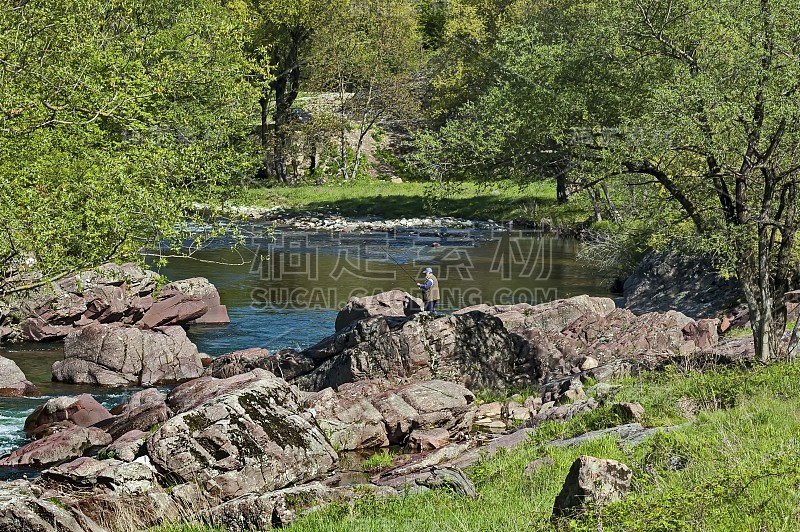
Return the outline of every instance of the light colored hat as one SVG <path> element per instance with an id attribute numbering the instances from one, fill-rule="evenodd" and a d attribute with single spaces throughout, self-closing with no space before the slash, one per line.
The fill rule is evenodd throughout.
<path id="1" fill-rule="evenodd" d="M 428 273 L 433 273 L 433 271 L 432 269 L 428 267 L 423 270 L 423 273 L 427 274 Z"/>

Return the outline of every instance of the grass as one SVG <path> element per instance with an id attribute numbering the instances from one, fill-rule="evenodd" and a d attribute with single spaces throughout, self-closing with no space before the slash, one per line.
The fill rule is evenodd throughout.
<path id="1" fill-rule="evenodd" d="M 800 525 L 800 453 L 800 363 L 780 363 L 768 366 L 726 368 L 704 372 L 671 370 L 623 380 L 614 401 L 639 401 L 647 411 L 643 424 L 652 427 L 680 424 L 677 429 L 660 432 L 636 447 L 623 447 L 611 437 L 594 440 L 576 448 L 553 448 L 546 443 L 554 438 L 567 437 L 621 423 L 609 404 L 564 423 L 549 422 L 539 427 L 533 437 L 521 447 L 480 462 L 466 471 L 480 493 L 477 500 L 464 499 L 444 490 L 386 498 L 367 497 L 352 503 L 335 504 L 308 514 L 288 528 L 293 531 L 390 531 L 555 530 L 550 520 L 553 502 L 573 461 L 582 454 L 619 460 L 633 469 L 633 483 L 628 497 L 603 509 L 594 508 L 566 525 L 569 530 L 649 531 L 676 530 L 730 531 L 797 530 Z M 549 455 L 554 463 L 540 467 L 528 476 L 523 473 L 528 462 Z M 198 532 L 205 529 L 173 528 L 161 532 Z M 681 462 L 686 466 L 676 470 L 675 463 Z"/>
<path id="2" fill-rule="evenodd" d="M 752 370 L 741 368 L 702 373 L 680 373 L 675 371 L 624 380 L 615 400 L 639 400 L 649 412 L 644 424 L 652 426 L 692 422 L 669 432 L 660 432 L 638 447 L 622 448 L 613 438 L 602 438 L 573 449 L 549 448 L 543 443 L 555 437 L 565 437 L 619 423 L 610 407 L 602 407 L 563 424 L 547 422 L 525 446 L 483 461 L 467 472 L 481 495 L 477 500 L 466 500 L 444 491 L 402 496 L 394 499 L 365 499 L 352 504 L 335 505 L 308 515 L 289 528 L 294 531 L 405 530 L 455 531 L 460 530 L 554 530 L 549 520 L 553 502 L 573 461 L 582 454 L 621 460 L 635 471 L 630 497 L 601 511 L 595 510 L 569 524 L 573 530 L 719 530 L 797 530 L 800 501 L 800 457 L 796 452 L 800 434 L 800 365 L 780 364 Z M 529 478 L 522 473 L 529 462 L 548 454 L 554 464 L 540 468 Z M 680 457 L 687 465 L 679 471 L 669 470 L 672 457 Z M 680 406 L 682 400 L 695 406 L 691 413 Z"/>
<path id="3" fill-rule="evenodd" d="M 312 211 L 337 213 L 346 216 L 378 216 L 382 218 L 397 218 L 435 215 L 484 220 L 524 220 L 538 223 L 547 218 L 552 225 L 573 224 L 587 219 L 589 211 L 585 194 L 575 196 L 568 205 L 557 205 L 555 199 L 555 183 L 551 181 L 535 182 L 521 188 L 510 181 L 500 181 L 484 186 L 474 183 L 464 183 L 450 194 L 437 194 L 433 184 L 428 182 L 409 182 L 397 183 L 369 178 L 344 183 L 340 182 L 321 185 L 281 186 L 251 189 L 245 192 L 240 200 L 250 205 L 261 206 L 280 206 L 291 212 Z"/>
<path id="4" fill-rule="evenodd" d="M 744 337 L 752 335 L 752 329 L 749 325 L 745 327 L 734 327 L 730 329 L 724 333 L 724 338 L 733 339 Z M 787 330 L 789 330 L 789 324 L 787 324 Z"/>
<path id="5" fill-rule="evenodd" d="M 366 472 L 375 473 L 391 468 L 393 465 L 393 461 L 397 454 L 386 450 L 382 450 L 379 452 L 375 453 L 361 463 L 362 470 Z"/>

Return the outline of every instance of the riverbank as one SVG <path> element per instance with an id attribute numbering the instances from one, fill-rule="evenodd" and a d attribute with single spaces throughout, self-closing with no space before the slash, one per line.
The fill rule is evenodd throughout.
<path id="1" fill-rule="evenodd" d="M 38 434 L 59 429 L 3 458 L 5 466 L 50 465 L 39 480 L 5 484 L 0 499 L 9 502 L 0 518 L 25 514 L 26 523 L 37 522 L 29 509 L 46 504 L 50 519 L 62 523 L 74 517 L 115 530 L 141 529 L 157 524 L 145 504 L 160 504 L 164 520 L 202 520 L 234 530 L 263 529 L 263 515 L 274 516 L 266 524 L 288 525 L 313 507 L 333 502 L 331 509 L 309 514 L 308 520 L 322 516 L 317 529 L 386 529 L 379 523 L 400 522 L 427 529 L 449 528 L 447 505 L 426 516 L 416 510 L 434 499 L 471 513 L 468 529 L 533 527 L 541 530 L 551 520 L 546 509 L 559 485 L 568 490 L 564 472 L 579 453 L 592 454 L 594 461 L 616 460 L 628 477 L 620 496 L 637 505 L 644 486 L 663 463 L 666 470 L 654 485 L 660 489 L 682 469 L 704 472 L 705 454 L 670 435 L 691 429 L 690 441 L 709 441 L 717 425 L 705 423 L 718 411 L 732 410 L 758 396 L 771 412 L 787 413 L 778 404 L 796 396 L 799 369 L 786 368 L 749 378 L 721 365 L 752 358 L 752 351 L 734 356 L 728 343 L 718 342 L 716 320 L 692 320 L 674 312 L 637 316 L 615 307 L 612 299 L 583 296 L 543 304 L 464 308 L 450 316 L 404 315 L 409 294 L 394 293 L 352 302 L 337 318 L 360 319 L 303 351 L 250 349 L 216 358 L 201 377 L 176 386 L 166 397 L 157 390 L 143 390 L 109 412 L 88 396 L 56 399 L 39 411 L 87 412 L 65 427 L 38 413 L 25 420 Z M 339 453 L 404 444 L 420 452 L 364 461 L 362 473 L 374 473 L 353 485 L 353 469 Z M 435 495 L 448 475 L 461 475 L 466 468 L 471 478 L 461 476 L 466 496 L 485 502 L 503 496 L 496 506 L 504 515 L 488 514 L 450 489 Z M 515 461 L 542 459 L 523 468 L 522 481 L 514 485 L 513 472 L 491 462 L 515 456 L 514 447 L 525 453 Z M 636 506 L 621 517 L 611 513 L 608 520 L 638 519 L 643 512 Z M 581 519 L 591 526 L 593 513 L 608 500 L 599 500 Z M 724 434 L 716 450 L 729 460 L 728 439 Z M 402 513 L 383 517 L 388 508 L 410 503 Z M 99 512 L 113 500 L 116 512 Z M 482 402 L 460 382 L 479 392 Z M 707 373 L 691 373 L 688 368 L 703 368 Z M 742 437 L 744 450 L 754 445 Z M 543 492 L 531 497 L 532 485 Z M 482 427 L 501 430 L 488 435 Z M 374 474 L 376 466 L 390 468 Z M 535 512 L 527 507 L 538 500 Z"/>
<path id="2" fill-rule="evenodd" d="M 525 445 L 482 461 L 466 471 L 480 495 L 474 501 L 447 491 L 433 491 L 387 499 L 366 499 L 353 504 L 339 504 L 311 513 L 288 528 L 293 531 L 403 530 L 553 530 L 549 520 L 554 501 L 574 460 L 582 455 L 614 459 L 630 466 L 633 472 L 632 490 L 627 498 L 572 521 L 570 530 L 610 530 L 698 530 L 727 532 L 741 530 L 797 530 L 800 495 L 795 488 L 800 476 L 800 462 L 796 453 L 796 439 L 800 429 L 800 364 L 781 363 L 761 368 L 717 368 L 706 372 L 668 370 L 610 383 L 615 391 L 614 401 L 637 401 L 645 407 L 645 427 L 677 426 L 637 445 L 624 444 L 612 433 L 574 446 L 568 438 L 619 424 L 610 406 L 580 414 L 566 423 L 551 421 L 539 426 Z M 183 532 L 211 529 L 170 527 L 159 531 Z"/>
<path id="3" fill-rule="evenodd" d="M 290 216 L 311 212 L 348 218 L 373 218 L 388 219 L 444 217 L 470 221 L 517 222 L 521 225 L 559 227 L 572 227 L 585 221 L 591 210 L 583 194 L 573 196 L 567 205 L 556 204 L 555 182 L 547 180 L 520 186 L 509 180 L 500 180 L 489 184 L 463 183 L 448 192 L 429 182 L 395 182 L 366 178 L 351 182 L 296 186 L 282 186 L 248 189 L 235 201 L 246 206 L 245 214 L 261 211 L 265 213 L 280 213 Z"/>
<path id="4" fill-rule="evenodd" d="M 447 239 L 422 236 L 417 227 L 415 236 L 400 231 L 396 234 L 338 235 L 321 232 L 307 233 L 281 232 L 251 238 L 243 249 L 233 250 L 222 241 L 197 253 L 195 259 L 177 258 L 157 270 L 166 279 L 205 277 L 214 284 L 230 315 L 231 324 L 224 326 L 191 326 L 187 334 L 201 352 L 214 356 L 251 347 L 262 347 L 274 352 L 287 348 L 304 349 L 332 333 L 337 312 L 351 297 L 407 287 L 411 282 L 407 274 L 417 275 L 423 265 L 434 264 L 442 268 L 443 297 L 439 307 L 443 312 L 478 303 L 508 304 L 522 302 L 539 303 L 582 293 L 599 296 L 608 294 L 603 284 L 594 281 L 590 270 L 576 260 L 578 243 L 571 239 L 520 234 L 516 240 L 503 239 L 504 233 L 492 235 L 492 231 L 451 231 Z M 24 419 L 37 407 L 55 396 L 90 393 L 109 407 L 119 401 L 115 391 L 102 388 L 85 388 L 51 382 L 52 364 L 64 357 L 62 342 L 32 344 L 0 344 L 0 356 L 12 359 L 32 382 L 40 388 L 42 397 L 26 399 L 12 398 L 0 400 L 0 456 L 21 445 L 28 439 L 22 430 Z M 533 277 L 524 277 L 521 265 L 508 263 L 509 269 L 503 269 L 501 259 L 512 249 L 517 249 L 542 261 L 546 257 L 552 268 L 545 272 L 538 269 Z M 255 261 L 254 257 L 268 257 L 270 269 Z M 540 273 L 548 273 L 547 278 L 538 278 Z"/>
<path id="5" fill-rule="evenodd" d="M 800 425 L 800 366 L 796 362 L 751 368 L 742 366 L 710 368 L 704 371 L 668 369 L 610 382 L 614 402 L 639 402 L 646 412 L 641 422 L 645 427 L 670 427 L 635 445 L 624 441 L 612 431 L 604 435 L 594 432 L 619 425 L 620 420 L 609 404 L 566 421 L 548 421 L 538 426 L 524 445 L 485 458 L 464 472 L 477 488 L 478 498 L 470 499 L 448 490 L 434 490 L 388 498 L 365 497 L 355 502 L 338 503 L 309 513 L 286 529 L 291 531 L 408 530 L 553 530 L 550 519 L 556 497 L 573 462 L 582 455 L 613 459 L 629 465 L 634 476 L 629 497 L 600 509 L 595 508 L 571 522 L 570 530 L 598 530 L 602 523 L 603 529 L 649 531 L 672 530 L 736 531 L 741 530 L 796 530 L 799 522 L 796 513 L 800 497 L 795 487 L 800 478 L 800 462 L 795 451 Z M 210 532 L 218 529 L 195 524 L 157 527 L 150 532 Z"/>

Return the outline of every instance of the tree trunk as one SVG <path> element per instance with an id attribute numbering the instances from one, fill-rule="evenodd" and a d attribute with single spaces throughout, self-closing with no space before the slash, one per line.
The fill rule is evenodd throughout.
<path id="1" fill-rule="evenodd" d="M 782 341 L 782 337 L 786 326 L 786 318 L 783 288 L 775 285 L 769 272 L 765 275 L 764 267 L 769 268 L 769 258 L 762 256 L 756 256 L 756 249 L 740 247 L 740 258 L 737 275 L 748 306 L 756 356 L 763 362 L 767 362 L 778 359 L 786 354 L 786 348 Z"/>
<path id="2" fill-rule="evenodd" d="M 287 45 L 282 54 L 273 57 L 273 61 L 278 67 L 278 74 L 271 84 L 275 97 L 275 111 L 273 115 L 274 125 L 273 160 L 273 166 L 276 178 L 283 183 L 289 183 L 289 173 L 287 167 L 286 156 L 289 139 L 288 130 L 291 108 L 299 93 L 300 75 L 300 68 L 299 55 L 300 47 L 309 34 L 304 28 L 295 28 L 289 31 Z"/>
<path id="3" fill-rule="evenodd" d="M 776 358 L 778 354 L 775 350 L 774 332 L 775 326 L 772 314 L 772 299 L 768 297 L 762 300 L 759 315 L 755 320 L 751 319 L 751 325 L 753 329 L 753 334 L 756 353 L 759 354 L 761 362 L 767 362 L 774 358 Z"/>
<path id="4" fill-rule="evenodd" d="M 266 148 L 267 142 L 267 133 L 268 127 L 267 123 L 268 111 L 268 103 L 269 101 L 267 97 L 262 97 L 259 101 L 261 109 L 261 116 L 260 139 L 260 144 L 262 148 Z"/>
<path id="5" fill-rule="evenodd" d="M 317 144 L 316 137 L 312 136 L 311 142 L 309 150 L 309 157 L 310 161 L 309 168 L 309 174 L 313 176 L 316 172 L 317 154 Z"/>
<path id="6" fill-rule="evenodd" d="M 347 135 L 346 137 L 348 122 L 346 111 L 345 82 L 344 73 L 340 70 L 339 77 L 339 87 L 340 121 L 341 119 L 340 128 L 339 148 L 340 150 L 340 172 L 342 179 L 346 181 L 348 177 L 347 172 Z"/>
<path id="7" fill-rule="evenodd" d="M 557 203 L 560 204 L 564 204 L 568 203 L 569 197 L 568 181 L 566 173 L 559 173 L 556 178 L 556 182 L 557 188 L 556 187 Z"/>
<path id="8" fill-rule="evenodd" d="M 273 156 L 272 165 L 273 171 L 277 180 L 282 183 L 288 183 L 288 176 L 285 151 L 287 137 L 285 125 L 287 121 L 291 104 L 287 91 L 288 74 L 285 68 L 281 68 L 281 72 L 271 84 L 275 94 L 275 110 L 273 114 Z M 289 57 L 285 61 L 289 63 Z"/>
<path id="9" fill-rule="evenodd" d="M 605 182 L 601 182 L 600 185 L 609 208 L 609 211 L 614 222 L 619 224 L 622 220 L 622 217 L 617 209 L 610 196 Z"/>
<path id="10" fill-rule="evenodd" d="M 287 184 L 288 182 L 288 171 L 286 163 L 285 147 L 286 143 L 286 135 L 284 130 L 283 132 L 282 124 L 275 123 L 275 128 L 273 154 L 273 169 L 277 180 L 282 183 Z"/>
<path id="11" fill-rule="evenodd" d="M 594 213 L 595 222 L 602 222 L 602 217 L 599 204 L 599 195 L 597 191 L 593 186 L 588 186 L 587 191 L 591 200 Z"/>

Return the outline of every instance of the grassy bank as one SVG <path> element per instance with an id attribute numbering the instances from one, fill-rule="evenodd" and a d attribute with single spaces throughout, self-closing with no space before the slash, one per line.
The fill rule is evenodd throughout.
<path id="1" fill-rule="evenodd" d="M 546 441 L 622 423 L 607 405 L 565 423 L 543 424 L 527 445 L 483 461 L 467 472 L 479 491 L 479 499 L 465 500 L 443 490 L 388 499 L 367 498 L 352 504 L 340 504 L 312 513 L 288 528 L 293 531 L 397 531 L 553 530 L 549 521 L 552 505 L 573 460 L 583 454 L 620 460 L 633 468 L 633 484 L 629 498 L 571 522 L 571 530 L 628 530 L 645 531 L 678 530 L 726 531 L 739 530 L 796 530 L 800 525 L 800 455 L 800 365 L 790 362 L 752 369 L 726 369 L 702 373 L 670 371 L 622 381 L 613 401 L 639 401 L 646 408 L 645 426 L 681 425 L 675 430 L 660 432 L 638 447 L 622 448 L 613 437 L 600 439 L 569 449 L 547 447 Z M 523 471 L 529 462 L 548 455 L 554 461 L 526 476 Z M 186 532 L 203 529 L 171 527 L 163 530 Z"/>
<path id="2" fill-rule="evenodd" d="M 468 472 L 481 496 L 476 500 L 464 500 L 444 491 L 403 497 L 391 500 L 364 500 L 352 505 L 337 505 L 310 515 L 289 528 L 294 531 L 403 530 L 553 530 L 549 521 L 552 505 L 572 462 L 582 454 L 621 460 L 634 470 L 632 493 L 627 499 L 571 523 L 572 530 L 693 530 L 716 531 L 747 530 L 797 530 L 799 525 L 800 490 L 800 457 L 797 452 L 800 433 L 800 365 L 780 364 L 765 368 L 689 374 L 667 373 L 623 381 L 615 400 L 641 401 L 647 411 L 646 426 L 683 424 L 679 429 L 659 433 L 644 444 L 628 449 L 621 448 L 613 438 L 602 438 L 573 449 L 548 448 L 543 442 L 555 437 L 565 437 L 620 423 L 610 408 L 604 407 L 563 424 L 545 424 L 526 446 L 482 462 Z M 554 464 L 541 467 L 528 477 L 523 473 L 528 462 L 549 455 Z"/>
<path id="3" fill-rule="evenodd" d="M 396 183 L 365 178 L 354 182 L 286 187 L 257 188 L 248 190 L 240 201 L 259 206 L 280 206 L 290 211 L 308 211 L 334 212 L 346 216 L 379 216 L 383 218 L 394 218 L 436 215 L 485 220 L 528 220 L 538 223 L 544 218 L 555 224 L 571 224 L 587 219 L 589 211 L 585 195 L 574 196 L 568 205 L 558 205 L 555 200 L 555 183 L 549 181 L 534 183 L 521 187 L 509 181 L 501 181 L 484 186 L 473 183 L 465 183 L 448 192 L 434 187 L 431 183 L 413 182 Z"/>

